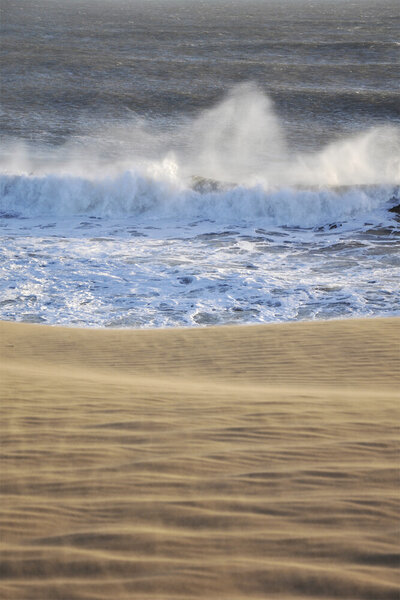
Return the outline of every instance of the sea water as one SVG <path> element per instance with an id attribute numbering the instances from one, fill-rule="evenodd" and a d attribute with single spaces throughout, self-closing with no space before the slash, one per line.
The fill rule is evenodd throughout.
<path id="1" fill-rule="evenodd" d="M 93 327 L 155 327 L 267 322 L 399 314 L 400 92 L 400 17 L 396 1 L 268 1 L 233 0 L 181 1 L 36 0 L 2 1 L 2 66 L 0 168 L 0 319 Z"/>

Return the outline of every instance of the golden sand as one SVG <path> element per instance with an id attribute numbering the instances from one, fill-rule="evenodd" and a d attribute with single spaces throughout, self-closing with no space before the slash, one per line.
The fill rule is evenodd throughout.
<path id="1" fill-rule="evenodd" d="M 400 319 L 376 319 L 261 326 L 147 331 L 82 330 L 0 322 L 1 434 L 1 598 L 32 600 L 162 600 L 199 598 L 206 600 L 337 598 L 345 599 L 396 600 L 400 598 L 398 513 L 399 505 L 398 466 Z"/>

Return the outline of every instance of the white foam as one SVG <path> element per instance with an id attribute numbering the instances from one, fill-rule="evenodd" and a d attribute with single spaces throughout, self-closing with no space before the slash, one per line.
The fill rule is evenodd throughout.
<path id="1" fill-rule="evenodd" d="M 132 218 L 92 219 L 63 218 L 5 219 L 1 225 L 4 234 L 0 251 L 0 318 L 83 326 L 149 327 L 281 321 L 320 318 L 395 314 L 399 305 L 399 273 L 395 239 L 389 235 L 338 227 L 328 231 L 247 228 L 201 221 L 166 227 L 164 222 L 146 220 L 138 227 Z"/>

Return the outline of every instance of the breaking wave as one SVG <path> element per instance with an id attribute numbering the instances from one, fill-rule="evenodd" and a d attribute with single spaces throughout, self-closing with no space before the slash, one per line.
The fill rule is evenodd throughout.
<path id="1" fill-rule="evenodd" d="M 199 218 L 237 222 L 262 219 L 272 224 L 303 227 L 310 227 L 361 217 L 389 206 L 391 198 L 398 196 L 397 187 L 400 183 L 400 129 L 392 126 L 371 129 L 347 139 L 333 142 L 318 152 L 298 155 L 288 149 L 283 129 L 271 101 L 251 83 L 235 87 L 222 102 L 174 128 L 161 129 L 153 124 L 135 120 L 109 131 L 93 132 L 82 147 L 73 142 L 60 149 L 45 153 L 15 146 L 1 152 L 4 157 L 0 162 L 0 209 L 5 216 L 46 216 L 93 215 L 109 217 L 127 215 L 137 217 L 144 215 L 159 218 Z"/>
<path id="2" fill-rule="evenodd" d="M 4 216 L 22 216 L 26 217 L 53 216 L 66 217 L 76 215 L 93 215 L 105 217 L 142 216 L 169 219 L 206 219 L 225 222 L 247 222 L 259 219 L 270 224 L 282 226 L 312 227 L 336 221 L 364 218 L 370 213 L 388 207 L 391 199 L 397 192 L 396 188 L 387 186 L 355 187 L 340 189 L 303 189 L 285 188 L 267 192 L 261 185 L 252 187 L 236 186 L 229 189 L 213 189 L 218 185 L 206 180 L 196 180 L 193 188 L 180 188 L 165 180 L 159 180 L 134 172 L 126 172 L 114 178 L 108 177 L 96 180 L 81 177 L 51 175 L 38 177 L 21 175 L 4 175 L 0 177 L 0 209 Z"/>

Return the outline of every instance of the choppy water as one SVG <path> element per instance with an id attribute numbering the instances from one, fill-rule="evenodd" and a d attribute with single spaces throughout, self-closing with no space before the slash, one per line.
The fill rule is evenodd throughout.
<path id="1" fill-rule="evenodd" d="M 396 1 L 320 2 L 173 2 L 46 1 L 3 1 L 2 12 L 2 68 L 0 168 L 0 227 L 1 243 L 0 318 L 72 325 L 138 327 L 217 324 L 399 314 L 399 215 L 394 209 L 400 202 L 400 18 Z"/>

